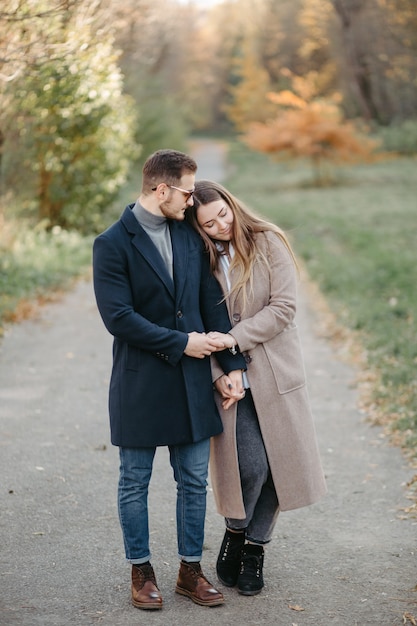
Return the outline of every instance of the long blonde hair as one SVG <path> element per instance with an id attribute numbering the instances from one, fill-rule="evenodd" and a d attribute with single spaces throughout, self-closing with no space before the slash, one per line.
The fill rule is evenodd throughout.
<path id="1" fill-rule="evenodd" d="M 245 305 L 249 293 L 253 291 L 253 266 L 256 260 L 260 258 L 268 266 L 268 261 L 256 246 L 255 233 L 269 231 L 275 233 L 284 243 L 297 269 L 297 262 L 290 244 L 283 230 L 276 225 L 262 218 L 248 208 L 237 198 L 219 183 L 207 180 L 200 180 L 195 183 L 194 205 L 187 208 L 185 214 L 187 220 L 201 236 L 203 240 L 210 259 L 210 268 L 213 273 L 218 266 L 220 257 L 222 253 L 216 245 L 216 241 L 210 238 L 198 222 L 197 215 L 199 206 L 208 204 L 214 201 L 223 200 L 232 210 L 234 218 L 232 228 L 232 240 L 235 253 L 230 264 L 230 271 L 233 275 L 233 283 L 228 296 L 242 290 Z"/>

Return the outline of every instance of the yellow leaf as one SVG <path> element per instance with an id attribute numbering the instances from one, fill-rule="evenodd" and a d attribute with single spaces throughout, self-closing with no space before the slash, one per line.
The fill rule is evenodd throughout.
<path id="1" fill-rule="evenodd" d="M 285 90 L 277 93 L 273 92 L 269 92 L 267 95 L 270 101 L 284 106 L 289 106 L 302 109 L 308 104 L 305 101 L 289 90 Z"/>
<path id="2" fill-rule="evenodd" d="M 298 611 L 303 611 L 306 610 L 298 605 L 288 605 L 291 610 Z"/>

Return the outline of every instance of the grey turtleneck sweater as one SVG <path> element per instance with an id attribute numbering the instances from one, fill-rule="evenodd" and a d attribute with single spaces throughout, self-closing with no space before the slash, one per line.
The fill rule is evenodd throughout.
<path id="1" fill-rule="evenodd" d="M 148 211 L 137 201 L 132 210 L 139 223 L 144 229 L 150 237 L 163 259 L 171 278 L 173 278 L 173 259 L 171 238 L 167 219 L 163 216 L 158 216 L 153 214 Z"/>

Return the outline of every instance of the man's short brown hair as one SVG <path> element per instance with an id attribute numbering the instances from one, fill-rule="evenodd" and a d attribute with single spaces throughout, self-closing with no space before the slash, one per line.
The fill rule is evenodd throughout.
<path id="1" fill-rule="evenodd" d="M 142 174 L 142 192 L 147 194 L 159 184 L 164 183 L 170 185 L 174 185 L 179 183 L 183 175 L 189 173 L 195 173 L 197 170 L 197 164 L 193 158 L 182 152 L 169 149 L 163 149 L 155 152 L 148 157 L 143 167 Z"/>

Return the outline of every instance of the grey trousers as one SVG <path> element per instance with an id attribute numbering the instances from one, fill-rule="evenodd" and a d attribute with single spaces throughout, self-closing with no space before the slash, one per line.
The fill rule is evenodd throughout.
<path id="1" fill-rule="evenodd" d="M 237 444 L 241 484 L 246 515 L 245 520 L 226 518 L 226 526 L 232 530 L 240 530 L 245 529 L 247 540 L 261 545 L 269 542 L 279 513 L 279 503 L 273 482 L 258 420 L 250 389 L 246 389 L 246 397 L 239 401 L 237 409 Z"/>

